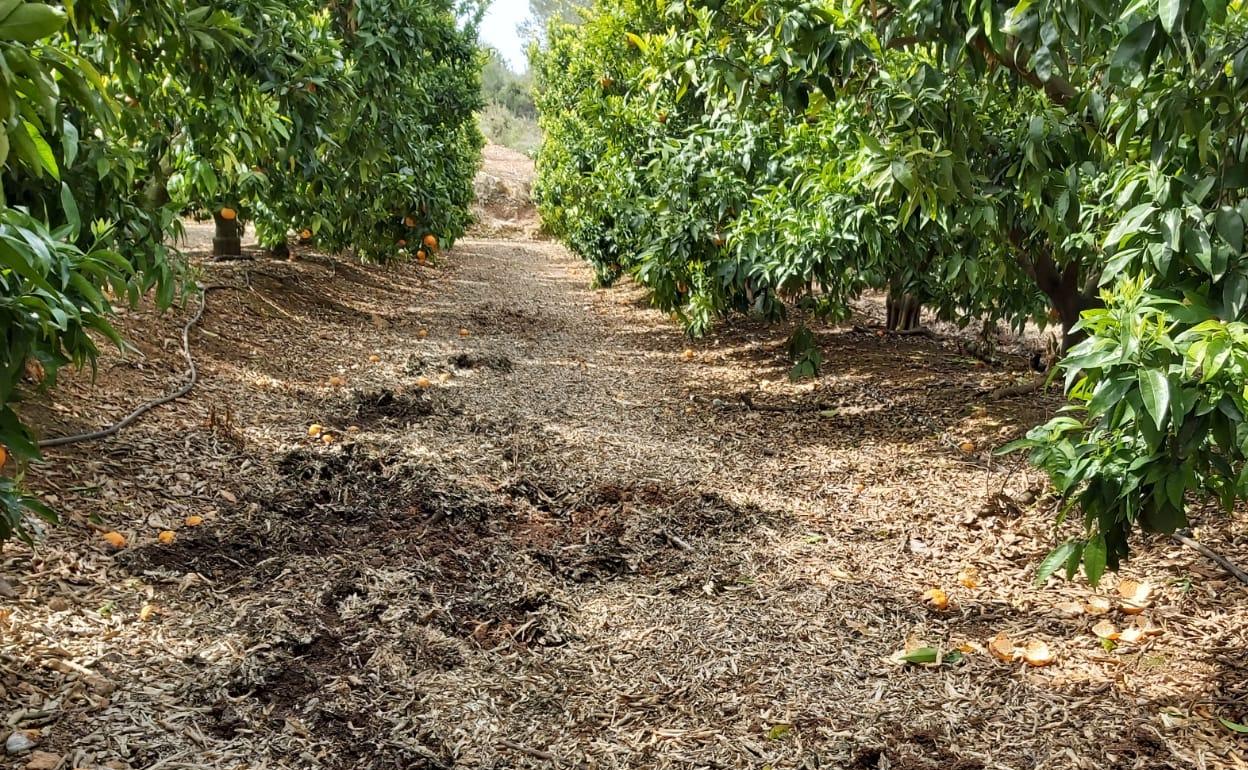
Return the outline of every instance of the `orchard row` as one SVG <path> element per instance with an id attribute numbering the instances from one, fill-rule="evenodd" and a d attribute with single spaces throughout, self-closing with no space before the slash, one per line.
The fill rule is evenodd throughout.
<path id="1" fill-rule="evenodd" d="M 168 245 L 185 213 L 212 213 L 227 243 L 242 222 L 252 222 L 262 245 L 280 251 L 292 231 L 330 250 L 349 250 L 371 260 L 394 256 L 398 242 L 435 243 L 434 234 L 453 241 L 466 224 L 481 141 L 476 125 L 481 61 L 474 27 L 459 20 L 454 0 L 81 0 L 63 4 L 0 0 L 0 146 L 4 197 L 0 204 L 0 446 L 7 447 L 8 462 L 0 471 L 0 541 L 19 530 L 24 510 L 51 514 L 19 489 L 23 463 L 38 455 L 36 439 L 12 409 L 25 390 L 52 383 L 62 366 L 95 360 L 94 331 L 120 342 L 109 324 L 109 297 L 136 300 L 151 291 L 163 307 L 173 302 L 186 272 Z"/>
<path id="2" fill-rule="evenodd" d="M 1127 555 L 1132 529 L 1170 532 L 1186 524 L 1191 503 L 1212 496 L 1228 509 L 1248 494 L 1248 327 L 1243 323 L 1248 295 L 1248 12 L 1242 0 L 825 0 L 597 0 L 581 26 L 552 26 L 548 49 L 536 55 L 537 97 L 545 133 L 536 192 L 547 225 L 593 265 L 603 284 L 629 273 L 696 335 L 733 312 L 781 319 L 792 307 L 843 318 L 852 299 L 868 289 L 888 291 L 890 326 L 914 326 L 921 306 L 964 324 L 1060 323 L 1070 409 L 1019 443 L 1050 476 L 1080 526 L 1046 563 L 1044 572 L 1084 568 L 1093 582 Z"/>

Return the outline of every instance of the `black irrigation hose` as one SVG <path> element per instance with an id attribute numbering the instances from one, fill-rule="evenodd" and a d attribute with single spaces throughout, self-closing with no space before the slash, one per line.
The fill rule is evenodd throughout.
<path id="1" fill-rule="evenodd" d="M 207 293 L 213 289 L 230 288 L 225 286 L 201 287 L 199 308 L 183 327 L 181 336 L 182 344 L 182 354 L 188 366 L 185 383 L 173 392 L 142 405 L 117 422 L 106 428 L 93 432 L 47 439 L 38 442 L 39 449 L 58 447 L 80 442 L 100 440 L 114 435 L 131 424 L 151 410 L 181 398 L 190 393 L 198 381 L 198 372 L 190 350 L 189 336 L 191 330 L 201 319 L 205 310 Z"/>

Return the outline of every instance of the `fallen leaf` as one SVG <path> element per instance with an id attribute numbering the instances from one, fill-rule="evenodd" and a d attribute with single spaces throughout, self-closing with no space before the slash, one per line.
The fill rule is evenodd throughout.
<path id="1" fill-rule="evenodd" d="M 1075 617 L 1084 614 L 1086 608 L 1082 604 L 1072 601 L 1058 603 L 1054 608 L 1061 614 L 1068 617 Z"/>
<path id="2" fill-rule="evenodd" d="M 238 504 L 238 497 L 228 490 L 223 490 L 219 492 L 220 496 L 228 502 L 232 504 Z"/>

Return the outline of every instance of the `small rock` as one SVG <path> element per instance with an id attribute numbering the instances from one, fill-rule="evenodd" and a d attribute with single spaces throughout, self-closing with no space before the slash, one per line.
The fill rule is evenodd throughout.
<path id="1" fill-rule="evenodd" d="M 38 743 L 40 735 L 39 732 L 31 730 L 15 731 L 9 735 L 5 742 L 5 749 L 8 754 L 16 754 L 28 751 L 35 747 Z"/>
<path id="2" fill-rule="evenodd" d="M 60 755 L 43 751 L 36 751 L 31 754 L 30 759 L 25 766 L 25 770 L 55 770 L 62 765 L 62 758 Z"/>

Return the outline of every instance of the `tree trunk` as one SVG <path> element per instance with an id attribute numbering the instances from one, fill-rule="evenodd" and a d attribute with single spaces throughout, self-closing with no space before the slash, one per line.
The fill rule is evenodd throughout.
<path id="1" fill-rule="evenodd" d="M 922 309 L 922 304 L 918 297 L 890 288 L 886 301 L 886 328 L 891 331 L 913 331 L 919 328 Z"/>
<path id="2" fill-rule="evenodd" d="M 1087 336 L 1082 330 L 1073 330 L 1083 311 L 1101 305 L 1099 299 L 1081 286 L 1079 264 L 1071 263 L 1061 268 L 1046 254 L 1040 254 L 1030 260 L 1032 275 L 1038 287 L 1047 297 L 1061 324 L 1063 333 L 1061 352 L 1064 353 Z"/>
<path id="3" fill-rule="evenodd" d="M 224 219 L 219 212 L 214 213 L 215 229 L 213 241 L 213 257 L 236 257 L 241 256 L 241 242 L 242 228 L 237 219 Z"/>

